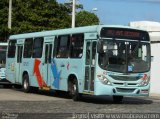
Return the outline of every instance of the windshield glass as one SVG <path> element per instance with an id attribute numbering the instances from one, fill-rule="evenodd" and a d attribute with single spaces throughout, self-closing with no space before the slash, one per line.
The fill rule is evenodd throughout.
<path id="1" fill-rule="evenodd" d="M 149 43 L 137 41 L 117 40 L 119 39 L 114 40 L 112 39 L 104 39 L 102 40 L 103 44 L 103 52 L 99 53 L 99 59 L 98 57 L 99 66 L 103 69 L 111 71 L 120 72 L 125 73 L 130 72 L 134 73 L 139 72 L 144 72 L 149 71 L 150 67 L 150 47 Z"/>

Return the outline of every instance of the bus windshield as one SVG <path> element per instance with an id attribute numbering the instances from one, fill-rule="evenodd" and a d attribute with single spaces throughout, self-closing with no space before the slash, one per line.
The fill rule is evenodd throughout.
<path id="1" fill-rule="evenodd" d="M 125 39 L 101 39 L 101 40 L 103 43 L 103 52 L 100 52 L 99 54 L 98 63 L 99 61 L 99 66 L 103 69 L 110 71 L 120 72 L 125 73 L 131 73 L 144 72 L 149 71 L 150 67 L 150 47 L 149 43 L 145 42 L 135 41 L 133 40 L 129 41 Z"/>

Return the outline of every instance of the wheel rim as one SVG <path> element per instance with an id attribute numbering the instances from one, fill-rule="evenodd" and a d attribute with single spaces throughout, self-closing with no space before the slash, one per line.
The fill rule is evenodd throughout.
<path id="1" fill-rule="evenodd" d="M 24 81 L 24 89 L 27 89 L 28 87 L 28 83 L 25 79 Z"/>
<path id="2" fill-rule="evenodd" d="M 72 84 L 71 90 L 71 94 L 74 95 L 75 95 L 76 90 L 77 88 L 75 84 Z"/>

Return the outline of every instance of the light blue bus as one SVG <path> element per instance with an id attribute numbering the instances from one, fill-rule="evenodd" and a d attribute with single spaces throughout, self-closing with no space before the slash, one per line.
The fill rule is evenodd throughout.
<path id="1" fill-rule="evenodd" d="M 30 92 L 31 87 L 37 87 L 43 90 L 58 90 L 65 91 L 69 92 L 72 97 L 75 101 L 79 99 L 82 94 L 97 95 L 95 96 L 104 95 L 108 95 L 113 96 L 113 100 L 117 102 L 121 102 L 124 96 L 149 96 L 150 80 L 150 41 L 148 33 L 146 31 L 125 26 L 117 26 L 99 25 L 91 26 L 75 28 L 56 30 L 38 32 L 14 35 L 10 36 L 8 43 L 8 47 L 6 65 L 6 76 L 8 80 L 14 84 L 22 85 L 24 92 Z"/>

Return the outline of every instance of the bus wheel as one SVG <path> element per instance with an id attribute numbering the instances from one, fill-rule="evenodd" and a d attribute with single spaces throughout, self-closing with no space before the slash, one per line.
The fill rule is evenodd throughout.
<path id="1" fill-rule="evenodd" d="M 71 96 L 74 101 L 78 101 L 79 99 L 79 93 L 78 88 L 78 84 L 76 80 L 77 79 L 73 79 L 75 80 L 69 81 L 69 92 Z"/>
<path id="2" fill-rule="evenodd" d="M 113 96 L 113 99 L 114 103 L 122 103 L 123 97 L 124 96 Z"/>
<path id="3" fill-rule="evenodd" d="M 30 86 L 29 82 L 29 78 L 28 74 L 25 74 L 23 77 L 23 90 L 25 93 L 29 93 L 31 89 Z"/>

